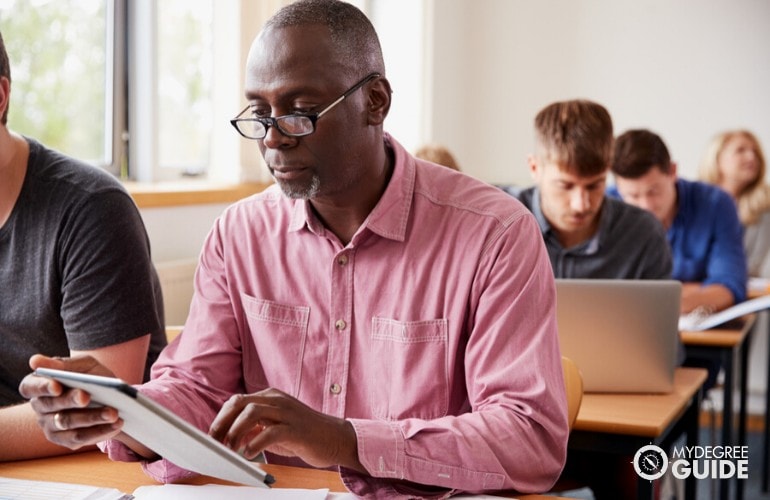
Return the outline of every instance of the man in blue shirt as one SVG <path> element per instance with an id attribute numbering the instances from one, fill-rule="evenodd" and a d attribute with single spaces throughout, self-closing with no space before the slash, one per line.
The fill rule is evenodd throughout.
<path id="1" fill-rule="evenodd" d="M 674 263 L 672 277 L 683 282 L 681 311 L 686 314 L 698 308 L 711 312 L 723 309 L 746 299 L 747 271 L 742 239 L 742 231 L 735 204 L 728 194 L 713 186 L 677 178 L 676 164 L 672 162 L 666 146 L 659 136 L 647 130 L 629 130 L 616 139 L 612 169 L 616 180 L 616 189 L 610 189 L 610 195 L 619 196 L 628 203 L 650 211 L 662 222 L 667 232 L 667 238 L 672 250 Z"/>

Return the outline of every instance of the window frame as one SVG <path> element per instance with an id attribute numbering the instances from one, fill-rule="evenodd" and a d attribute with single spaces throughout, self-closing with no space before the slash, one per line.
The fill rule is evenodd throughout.
<path id="1" fill-rule="evenodd" d="M 127 64 L 127 0 L 112 0 L 107 2 L 107 37 L 106 52 L 108 60 L 106 65 L 107 71 L 112 71 L 105 78 L 105 111 L 106 115 L 105 124 L 112 123 L 111 134 L 105 134 L 105 140 L 110 141 L 105 146 L 105 151 L 111 151 L 111 162 L 105 169 L 114 175 L 123 178 L 128 177 L 127 149 L 128 143 L 128 134 L 127 111 L 128 101 L 126 80 L 128 71 Z"/>
<path id="2" fill-rule="evenodd" d="M 127 111 L 127 179 L 141 182 L 178 181 L 185 178 L 186 167 L 161 167 L 159 161 L 157 71 L 158 50 L 157 13 L 157 2 L 150 0 L 133 0 L 126 3 L 126 21 L 127 73 L 125 81 L 128 90 Z M 240 103 L 242 84 L 241 70 L 242 60 L 242 49 L 239 29 L 233 30 L 232 26 L 242 26 L 241 2 L 218 2 L 213 10 L 214 38 L 213 42 L 215 79 L 212 83 L 212 105 L 214 112 L 214 125 L 211 135 L 211 155 L 205 174 L 195 177 L 213 181 L 236 182 L 242 178 L 237 134 L 233 134 L 228 121 Z"/>

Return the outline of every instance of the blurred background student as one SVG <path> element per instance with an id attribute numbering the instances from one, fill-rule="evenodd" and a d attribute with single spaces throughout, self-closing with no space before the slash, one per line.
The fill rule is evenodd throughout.
<path id="1" fill-rule="evenodd" d="M 717 134 L 710 142 L 701 163 L 699 174 L 701 180 L 722 187 L 735 201 L 738 208 L 740 221 L 744 227 L 744 241 L 749 276 L 756 277 L 770 278 L 770 186 L 765 180 L 766 168 L 765 159 L 760 143 L 754 134 L 747 130 L 729 130 Z"/>
<path id="2" fill-rule="evenodd" d="M 452 169 L 457 171 L 461 171 L 459 164 L 447 147 L 436 143 L 427 143 L 420 147 L 415 152 L 415 157 L 432 162 Z"/>
<path id="3" fill-rule="evenodd" d="M 689 313 L 697 309 L 709 312 L 719 311 L 746 299 L 746 261 L 742 240 L 742 231 L 735 203 L 724 191 L 706 183 L 690 181 L 678 177 L 676 163 L 672 160 L 666 145 L 660 136 L 649 130 L 637 129 L 627 131 L 616 138 L 612 170 L 617 184 L 609 191 L 612 195 L 621 197 L 626 202 L 649 211 L 657 217 L 666 229 L 674 263 L 672 277 L 683 282 L 681 313 Z"/>

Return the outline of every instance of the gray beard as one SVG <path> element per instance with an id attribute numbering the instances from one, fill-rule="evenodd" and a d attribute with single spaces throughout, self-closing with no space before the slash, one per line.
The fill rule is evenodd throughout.
<path id="1" fill-rule="evenodd" d="M 308 200 L 314 198 L 320 190 L 320 179 L 314 175 L 311 180 L 310 184 L 305 186 L 290 185 L 279 183 L 280 188 L 287 197 L 294 199 Z"/>

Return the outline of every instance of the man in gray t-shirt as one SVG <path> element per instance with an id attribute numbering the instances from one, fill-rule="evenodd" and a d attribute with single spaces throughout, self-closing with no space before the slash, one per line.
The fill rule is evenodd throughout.
<path id="1" fill-rule="evenodd" d="M 165 338 L 161 290 L 150 256 L 149 243 L 139 211 L 121 184 L 107 173 L 46 148 L 36 141 L 11 132 L 6 126 L 11 84 L 7 54 L 0 34 L 0 444 L 0 460 L 27 458 L 69 452 L 47 441 L 36 423 L 36 417 L 18 392 L 19 382 L 30 372 L 29 359 L 35 353 L 57 356 L 89 355 L 111 368 L 116 375 L 135 384 L 147 378 L 150 366 L 166 343 Z"/>
<path id="2" fill-rule="evenodd" d="M 540 226 L 556 278 L 653 279 L 670 279 L 672 267 L 671 253 L 661 224 L 642 210 L 605 196 L 606 179 L 611 163 L 613 136 L 611 117 L 604 107 L 591 101 L 575 100 L 554 103 L 541 110 L 535 119 L 536 151 L 529 158 L 529 166 L 536 185 L 524 190 L 506 189 L 532 211 Z"/>
<path id="3" fill-rule="evenodd" d="M 611 117 L 602 105 L 586 100 L 555 102 L 541 110 L 535 118 L 536 150 L 527 160 L 536 186 L 522 191 L 505 190 L 515 196 L 533 212 L 539 224 L 556 278 L 631 279 L 669 279 L 672 269 L 672 258 L 662 225 L 643 211 L 605 196 L 606 180 L 611 164 L 614 138 Z M 623 455 L 608 457 L 601 454 L 571 450 L 562 476 L 569 479 L 578 479 L 582 484 L 590 486 L 596 498 L 633 498 L 636 494 L 635 481 L 627 481 L 631 457 Z"/>

